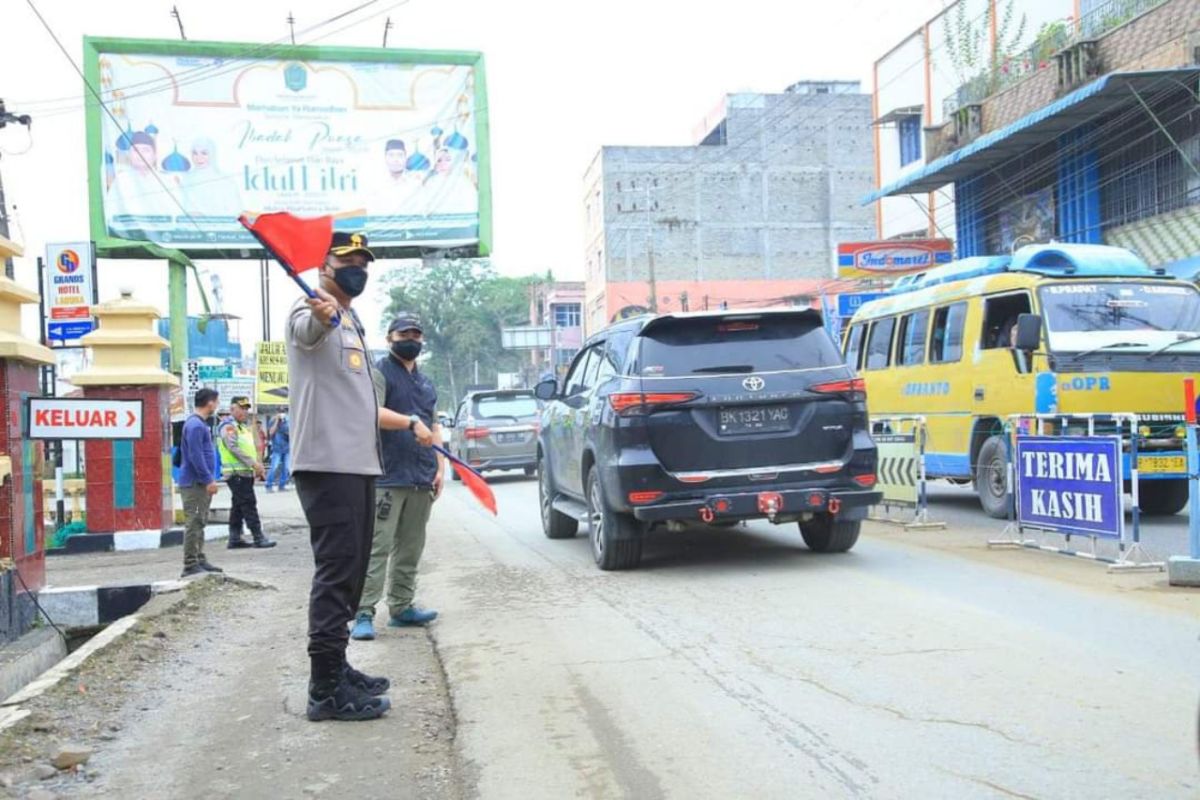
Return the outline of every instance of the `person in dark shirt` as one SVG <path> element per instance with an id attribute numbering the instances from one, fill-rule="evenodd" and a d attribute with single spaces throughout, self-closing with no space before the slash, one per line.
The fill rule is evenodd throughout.
<path id="1" fill-rule="evenodd" d="M 181 489 L 185 518 L 183 577 L 222 570 L 208 562 L 204 553 L 205 529 L 212 498 L 218 490 L 213 464 L 214 447 L 209 422 L 218 405 L 218 392 L 209 388 L 201 388 L 196 393 L 194 400 L 194 412 L 184 423 L 180 445 L 180 471 L 178 483 Z"/>
<path id="2" fill-rule="evenodd" d="M 385 431 L 381 433 L 384 474 L 376 483 L 374 533 L 364 589 L 351 637 L 358 640 L 373 640 L 375 607 L 383 599 L 385 578 L 390 573 L 386 597 L 390 614 L 389 627 L 424 626 L 435 619 L 438 612 L 413 605 L 418 565 L 423 551 L 431 508 L 443 488 L 444 457 L 419 443 L 410 431 Z M 441 428 L 436 415 L 437 391 L 416 363 L 424 341 L 419 319 L 407 312 L 394 319 L 387 330 L 391 353 L 377 362 L 376 391 L 382 407 L 418 418 L 432 430 L 434 442 L 441 442 Z"/>

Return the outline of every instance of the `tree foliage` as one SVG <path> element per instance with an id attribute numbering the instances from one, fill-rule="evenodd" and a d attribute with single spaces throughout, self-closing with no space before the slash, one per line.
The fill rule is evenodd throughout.
<path id="1" fill-rule="evenodd" d="M 495 385 L 498 372 L 519 371 L 521 354 L 501 349 L 501 327 L 529 325 L 529 292 L 532 285 L 548 279 L 540 277 L 511 278 L 498 275 L 487 259 L 441 259 L 429 263 L 399 268 L 390 273 L 385 321 L 403 312 L 415 313 L 422 322 L 428 356 L 420 364 L 438 387 L 442 410 L 453 410 L 467 385 L 475 384 L 476 363 L 480 384 Z"/>

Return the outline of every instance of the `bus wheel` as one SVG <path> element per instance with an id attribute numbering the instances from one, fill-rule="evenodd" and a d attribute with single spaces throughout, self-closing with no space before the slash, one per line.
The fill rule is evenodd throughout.
<path id="1" fill-rule="evenodd" d="M 990 517 L 998 519 L 1006 518 L 1008 514 L 1006 449 L 1006 444 L 1003 436 L 993 436 L 986 440 L 980 451 L 975 473 L 975 489 L 983 509 Z"/>
<path id="2" fill-rule="evenodd" d="M 1189 500 L 1188 482 L 1184 480 L 1145 480 L 1139 482 L 1139 505 L 1142 512 L 1149 516 L 1166 516 L 1173 515 L 1185 508 Z"/>

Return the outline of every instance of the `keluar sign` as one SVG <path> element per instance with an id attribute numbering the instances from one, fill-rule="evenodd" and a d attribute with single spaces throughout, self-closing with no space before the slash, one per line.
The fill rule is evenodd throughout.
<path id="1" fill-rule="evenodd" d="M 840 243 L 837 248 L 838 262 L 838 277 L 842 279 L 866 279 L 889 280 L 896 277 L 926 270 L 933 267 L 949 263 L 953 260 L 953 242 L 947 239 L 914 239 Z"/>
<path id="2" fill-rule="evenodd" d="M 1017 436 L 1015 450 L 1015 469 L 1018 523 L 1023 527 L 1053 531 L 1062 534 L 1096 536 L 1121 540 L 1124 529 L 1122 452 L 1120 437 L 1057 437 Z"/>

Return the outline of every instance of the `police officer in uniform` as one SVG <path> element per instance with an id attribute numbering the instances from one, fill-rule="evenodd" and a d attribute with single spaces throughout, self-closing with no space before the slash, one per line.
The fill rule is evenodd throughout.
<path id="1" fill-rule="evenodd" d="M 350 667 L 345 658 L 349 624 L 360 602 L 372 540 L 375 478 L 382 474 L 379 429 L 410 430 L 422 447 L 432 444 L 432 431 L 417 418 L 379 407 L 363 329 L 350 303 L 364 291 L 368 264 L 374 260 L 365 235 L 337 232 L 321 271 L 317 298 L 298 301 L 288 317 L 286 340 L 289 365 L 289 397 L 291 405 L 293 478 L 309 525 L 315 568 L 309 606 L 308 650 L 311 668 L 307 713 L 309 720 L 362 720 L 380 717 L 391 707 L 385 694 L 391 686 L 386 678 L 368 676 Z"/>

